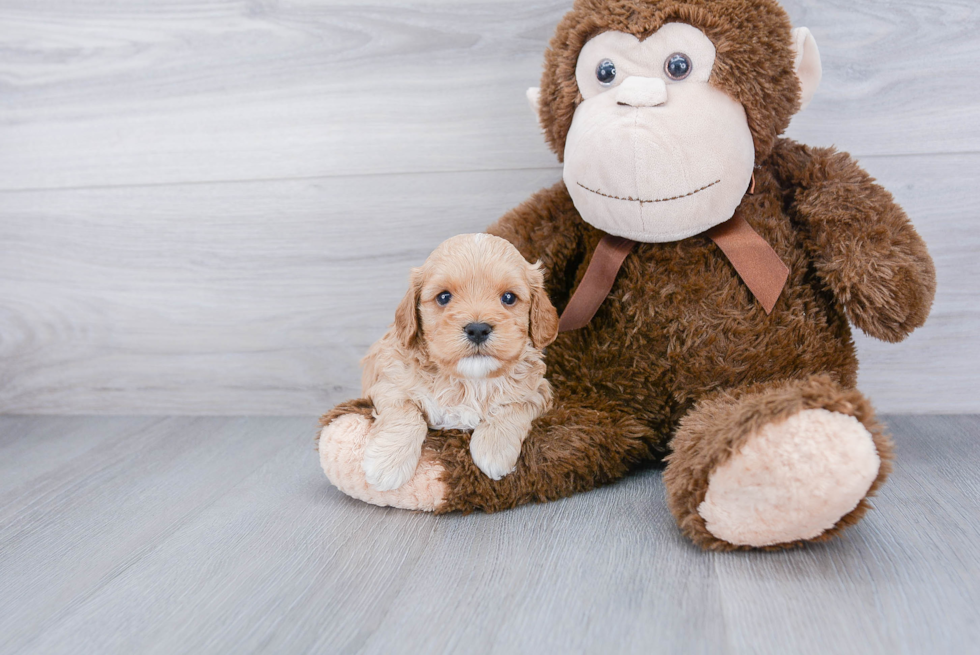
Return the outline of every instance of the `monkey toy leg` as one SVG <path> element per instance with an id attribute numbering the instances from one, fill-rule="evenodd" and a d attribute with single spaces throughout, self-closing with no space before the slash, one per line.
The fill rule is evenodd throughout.
<path id="1" fill-rule="evenodd" d="M 476 467 L 469 452 L 470 433 L 456 430 L 430 431 L 416 474 L 407 484 L 393 491 L 380 492 L 367 485 L 360 465 L 371 424 L 371 404 L 364 400 L 345 402 L 323 417 L 318 447 L 322 467 L 331 483 L 348 495 L 373 504 L 439 512 L 480 510 L 490 512 L 506 509 L 528 502 L 553 500 L 591 489 L 624 476 L 633 464 L 654 458 L 653 447 L 657 440 L 651 430 L 604 399 L 559 399 L 553 409 L 535 421 L 523 445 L 516 469 L 498 481 L 491 480 Z"/>
<path id="2" fill-rule="evenodd" d="M 815 375 L 805 379 L 763 383 L 718 393 L 703 400 L 683 418 L 671 444 L 672 449 L 664 475 L 669 505 L 682 531 L 698 545 L 713 550 L 744 548 L 787 548 L 806 542 L 827 540 L 861 519 L 869 507 L 867 499 L 888 477 L 893 445 L 875 419 L 870 404 L 858 391 L 841 387 L 828 376 Z"/>
<path id="3" fill-rule="evenodd" d="M 373 405 L 369 400 L 359 399 L 342 403 L 323 416 L 320 421 L 322 428 L 317 437 L 317 448 L 324 473 L 333 485 L 349 496 L 371 504 L 417 510 L 433 511 L 443 504 L 446 490 L 441 478 L 444 470 L 435 459 L 431 449 L 424 447 L 415 475 L 405 484 L 397 489 L 388 491 L 378 491 L 367 483 L 362 466 L 364 451 L 373 422 Z"/>

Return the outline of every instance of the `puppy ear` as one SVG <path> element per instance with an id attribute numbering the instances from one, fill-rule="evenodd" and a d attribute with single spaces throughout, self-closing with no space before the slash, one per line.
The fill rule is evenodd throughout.
<path id="1" fill-rule="evenodd" d="M 420 332 L 419 306 L 422 281 L 421 269 L 415 267 L 411 272 L 409 289 L 396 310 L 394 324 L 396 334 L 401 342 L 406 347 L 414 347 L 417 343 Z"/>
<path id="2" fill-rule="evenodd" d="M 558 332 L 558 315 L 548 296 L 544 286 L 544 278 L 539 262 L 528 268 L 528 282 L 531 289 L 530 332 L 532 343 L 536 348 L 543 348 L 551 343 L 556 339 Z"/>

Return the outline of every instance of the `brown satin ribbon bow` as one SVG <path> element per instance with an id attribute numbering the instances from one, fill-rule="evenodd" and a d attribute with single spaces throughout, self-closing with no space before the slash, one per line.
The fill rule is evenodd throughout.
<path id="1" fill-rule="evenodd" d="M 732 218 L 702 233 L 709 238 L 722 250 L 741 278 L 768 314 L 771 312 L 788 278 L 789 270 L 769 244 L 746 222 L 737 210 Z M 611 290 L 622 264 L 635 245 L 636 241 L 607 234 L 602 239 L 596 248 L 591 261 L 581 282 L 576 289 L 559 321 L 559 333 L 582 328 L 589 323 Z"/>

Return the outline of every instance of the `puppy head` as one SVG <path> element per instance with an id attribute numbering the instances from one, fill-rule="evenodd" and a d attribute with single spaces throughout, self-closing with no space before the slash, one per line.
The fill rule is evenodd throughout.
<path id="1" fill-rule="evenodd" d="M 419 347 L 421 339 L 428 355 L 439 367 L 467 377 L 487 377 L 505 371 L 506 364 L 518 361 L 529 341 L 535 348 L 543 348 L 557 337 L 558 317 L 546 294 L 540 265 L 530 265 L 508 241 L 485 233 L 455 236 L 441 244 L 420 268 L 413 269 L 410 288 L 396 313 L 395 329 L 403 344 L 408 347 Z"/>

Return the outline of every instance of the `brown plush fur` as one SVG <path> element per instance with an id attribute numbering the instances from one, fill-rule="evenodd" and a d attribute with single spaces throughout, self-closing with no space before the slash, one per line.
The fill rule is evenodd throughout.
<path id="1" fill-rule="evenodd" d="M 766 424 L 783 420 L 803 410 L 824 409 L 856 417 L 871 432 L 881 463 L 877 477 L 869 491 L 869 497 L 884 482 L 891 470 L 893 445 L 878 422 L 868 401 L 856 390 L 843 388 L 824 374 L 803 379 L 758 384 L 738 389 L 719 392 L 704 399 L 682 419 L 671 444 L 673 451 L 667 458 L 670 464 L 664 475 L 669 506 L 683 532 L 696 543 L 707 549 L 728 551 L 733 545 L 716 538 L 708 532 L 698 509 L 705 497 L 710 473 L 723 463 Z M 865 498 L 833 527 L 812 541 L 823 541 L 837 535 L 845 527 L 857 522 L 871 506 Z M 796 546 L 798 542 L 778 544 L 767 549 L 781 549 Z"/>
<path id="2" fill-rule="evenodd" d="M 863 216 L 853 216 L 849 232 L 828 218 L 841 212 L 811 210 L 813 190 L 787 182 L 775 155 L 756 171 L 757 193 L 744 199 L 740 211 L 791 268 L 790 278 L 771 315 L 767 316 L 715 244 L 703 235 L 668 244 L 640 243 L 626 261 L 611 292 L 587 328 L 559 335 L 547 352 L 548 375 L 557 394 L 556 408 L 535 423 L 516 472 L 495 484 L 480 478 L 465 457 L 465 434 L 433 441 L 445 466 L 450 493 L 442 510 L 500 510 L 528 500 L 554 499 L 616 479 L 640 461 L 662 458 L 685 416 L 703 399 L 725 392 L 738 396 L 759 384 L 779 385 L 806 375 L 820 375 L 846 391 L 856 383 L 857 362 L 846 316 L 851 306 L 835 295 L 836 278 L 824 279 L 824 271 L 838 271 L 828 257 L 860 256 L 879 235 L 876 225 L 885 220 L 890 238 L 917 248 L 889 248 L 883 243 L 874 269 L 852 262 L 865 276 L 851 296 L 891 298 L 897 269 L 910 281 L 901 292 L 920 301 L 910 304 L 905 315 L 919 320 L 892 323 L 893 334 L 907 333 L 927 316 L 934 286 L 934 273 L 925 248 L 903 214 L 866 175 L 856 175 L 851 184 L 840 183 L 835 201 L 853 209 L 861 206 L 860 198 L 876 198 L 878 203 Z M 504 216 L 490 231 L 515 243 L 527 259 L 542 259 L 552 300 L 561 311 L 586 269 L 601 232 L 581 220 L 561 182 Z M 810 170 L 827 170 L 831 162 L 846 171 L 861 171 L 847 158 L 829 151 L 810 151 L 782 139 L 775 150 L 807 157 Z M 880 443 L 880 456 L 887 461 L 889 451 L 870 411 L 848 412 L 861 420 Z M 891 309 L 885 308 L 869 325 L 888 326 Z M 837 249 L 831 254 L 813 246 L 832 238 Z M 867 503 L 841 523 L 857 519 Z M 888 475 L 884 466 L 878 484 Z M 726 440 L 724 431 L 713 438 Z"/>
<path id="3" fill-rule="evenodd" d="M 925 323 L 935 292 L 935 269 L 925 245 L 889 192 L 882 188 L 845 153 L 837 153 L 831 148 L 810 148 L 782 139 L 773 152 L 770 165 L 780 178 L 785 201 L 789 202 L 799 220 L 805 247 L 813 256 L 815 268 L 855 325 L 870 336 L 889 342 L 901 342 L 913 329 Z"/>
<path id="4" fill-rule="evenodd" d="M 826 408 L 856 417 L 872 434 L 882 465 L 871 491 L 881 485 L 890 470 L 891 448 L 866 399 L 855 390 L 857 362 L 848 319 L 872 336 L 898 342 L 926 320 L 935 290 L 935 271 L 924 244 L 892 198 L 846 155 L 827 149 L 812 149 L 778 137 L 799 105 L 800 90 L 793 71 L 789 21 L 780 7 L 771 0 L 580 0 L 560 24 L 547 54 L 541 94 L 541 119 L 548 140 L 559 156 L 579 97 L 574 75 L 577 52 L 590 37 L 604 30 L 628 31 L 642 38 L 669 21 L 685 21 L 705 31 L 719 53 L 711 81 L 744 105 L 756 146 L 756 192 L 743 198 L 740 213 L 790 268 L 790 277 L 770 316 L 765 313 L 718 247 L 704 235 L 668 243 L 639 243 L 624 264 L 610 294 L 586 328 L 561 334 L 545 353 L 549 376 L 556 393 L 555 407 L 535 422 L 515 472 L 496 483 L 480 473 L 469 458 L 465 432 L 431 433 L 427 442 L 444 466 L 448 494 L 440 511 L 502 510 L 524 502 L 556 499 L 618 479 L 641 462 L 661 459 L 674 447 L 665 476 L 671 507 L 683 532 L 708 549 L 735 549 L 707 532 L 697 510 L 712 471 L 726 461 L 755 428 L 805 408 Z M 551 301 L 561 312 L 585 271 L 602 233 L 581 220 L 563 183 L 557 183 L 502 217 L 488 232 L 509 239 L 529 261 L 542 260 Z M 869 503 L 865 500 L 817 540 L 829 538 L 864 515 Z"/>

